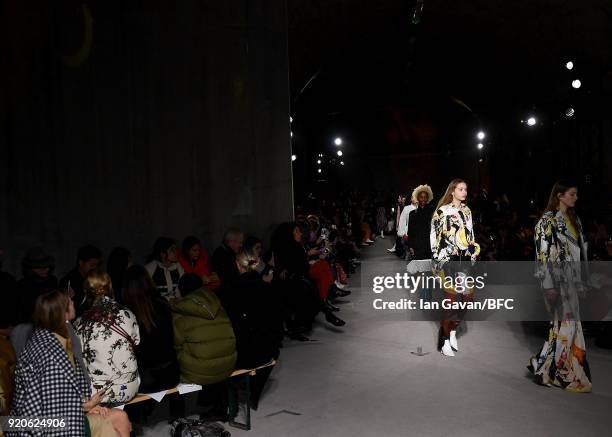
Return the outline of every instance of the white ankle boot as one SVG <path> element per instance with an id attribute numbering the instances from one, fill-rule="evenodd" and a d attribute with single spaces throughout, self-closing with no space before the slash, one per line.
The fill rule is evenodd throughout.
<path id="1" fill-rule="evenodd" d="M 452 357 L 456 356 L 455 355 L 450 344 L 450 340 L 446 339 L 442 348 L 441 349 L 441 353 L 446 356 Z"/>
<path id="2" fill-rule="evenodd" d="M 456 331 L 451 331 L 450 334 L 449 342 L 451 347 L 454 351 L 458 351 L 458 346 L 456 334 Z"/>

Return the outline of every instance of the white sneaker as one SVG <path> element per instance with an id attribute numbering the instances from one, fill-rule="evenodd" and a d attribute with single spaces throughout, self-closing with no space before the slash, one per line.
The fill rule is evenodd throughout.
<path id="1" fill-rule="evenodd" d="M 443 346 L 441 350 L 441 353 L 446 356 L 452 357 L 456 356 L 455 355 L 450 344 L 450 340 L 446 339 Z"/>
<path id="2" fill-rule="evenodd" d="M 395 248 L 391 248 L 389 249 L 386 250 L 391 253 L 395 253 Z"/>
<path id="3" fill-rule="evenodd" d="M 380 238 L 384 239 L 384 233 L 381 233 L 380 236 Z"/>
<path id="4" fill-rule="evenodd" d="M 369 239 L 365 241 L 366 243 L 370 244 L 374 243 L 374 241 L 370 239 Z"/>
<path id="5" fill-rule="evenodd" d="M 341 283 L 337 280 L 335 282 L 336 287 L 337 287 L 342 290 L 345 289 L 346 285 Z"/>
<path id="6" fill-rule="evenodd" d="M 458 346 L 456 334 L 456 331 L 451 331 L 450 334 L 449 342 L 451 347 L 454 351 L 458 351 Z"/>

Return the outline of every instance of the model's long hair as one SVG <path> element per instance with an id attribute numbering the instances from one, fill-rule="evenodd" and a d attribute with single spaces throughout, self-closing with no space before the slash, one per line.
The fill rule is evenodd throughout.
<path id="1" fill-rule="evenodd" d="M 545 209 L 544 213 L 551 211 L 555 213 L 558 211 L 559 207 L 560 201 L 558 196 L 564 194 L 572 188 L 577 188 L 577 184 L 574 182 L 566 180 L 559 180 L 554 184 L 549 197 L 548 203 Z M 578 222 L 577 215 L 574 208 L 568 208 L 567 213 L 569 219 L 574 228 L 578 230 Z"/>
<path id="2" fill-rule="evenodd" d="M 444 194 L 438 203 L 436 209 L 440 208 L 440 207 L 445 205 L 451 203 L 453 199 L 452 194 L 455 189 L 459 184 L 464 183 L 467 185 L 466 181 L 462 179 L 453 179 L 449 184 Z"/>

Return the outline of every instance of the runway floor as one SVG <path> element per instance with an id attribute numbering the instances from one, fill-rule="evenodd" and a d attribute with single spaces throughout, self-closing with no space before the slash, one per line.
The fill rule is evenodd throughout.
<path id="1" fill-rule="evenodd" d="M 587 355 L 591 368 L 594 390 L 589 394 L 570 394 L 559 389 L 537 386 L 528 378 L 525 366 L 530 356 L 541 346 L 543 339 L 535 336 L 519 322 L 466 322 L 466 331 L 459 339 L 460 352 L 453 358 L 445 357 L 435 350 L 436 323 L 386 319 L 375 316 L 371 310 L 373 294 L 370 288 L 361 287 L 359 271 L 349 280 L 353 294 L 339 305 L 343 308 L 339 314 L 348 324 L 338 331 L 318 322 L 309 343 L 285 341 L 279 362 L 265 390 L 258 410 L 252 412 L 252 431 L 227 428 L 234 436 L 280 436 L 303 437 L 334 436 L 457 436 L 612 436 L 612 352 L 587 344 Z M 400 269 L 404 262 L 384 250 L 393 243 L 386 238 L 363 250 L 363 260 L 372 263 L 397 263 Z M 145 429 L 145 436 L 168 436 L 168 425 L 161 422 Z M 427 355 L 418 356 L 412 353 L 419 345 Z"/>

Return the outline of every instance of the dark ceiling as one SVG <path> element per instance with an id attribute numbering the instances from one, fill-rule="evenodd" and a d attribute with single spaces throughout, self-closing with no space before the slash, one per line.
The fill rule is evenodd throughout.
<path id="1" fill-rule="evenodd" d="M 308 100 L 327 112 L 340 111 L 358 101 L 383 103 L 405 92 L 434 92 L 456 96 L 479 113 L 497 109 L 502 101 L 508 106 L 537 104 L 543 105 L 571 98 L 571 80 L 578 74 L 584 85 L 581 91 L 586 94 L 599 94 L 610 85 L 612 74 L 612 2 L 608 0 L 476 0 L 457 2 L 438 0 L 424 0 L 420 24 L 411 24 L 411 18 L 418 0 L 289 0 L 289 43 L 291 88 L 294 105 L 301 99 Z M 571 72 L 564 68 L 565 61 L 572 59 L 577 67 Z"/>

